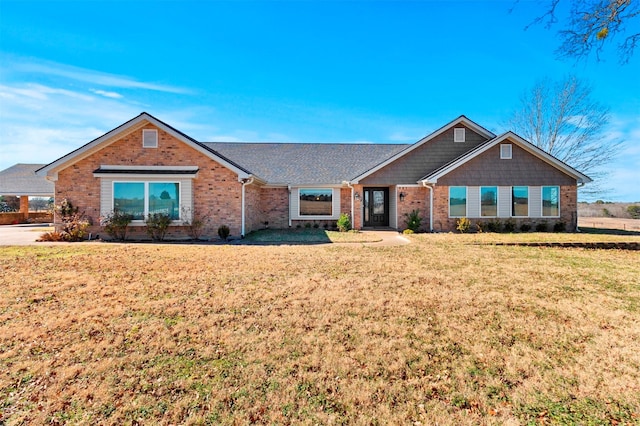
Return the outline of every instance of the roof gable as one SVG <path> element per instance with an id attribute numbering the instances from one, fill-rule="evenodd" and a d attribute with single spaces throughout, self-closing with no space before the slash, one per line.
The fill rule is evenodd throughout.
<path id="1" fill-rule="evenodd" d="M 487 139 L 495 138 L 496 135 L 466 117 L 466 116 L 463 115 L 450 122 L 401 151 L 379 163 L 370 169 L 356 176 L 351 180 L 354 184 L 387 166 L 399 159 L 409 154 L 420 147 L 436 138 L 448 130 L 461 125 L 466 127 Z"/>
<path id="2" fill-rule="evenodd" d="M 576 179 L 578 183 L 584 184 L 592 181 L 592 179 L 548 153 L 527 141 L 511 131 L 509 131 L 488 141 L 454 160 L 446 164 L 429 174 L 423 177 L 419 182 L 430 183 L 437 183 L 438 179 L 455 170 L 499 144 L 506 142 L 514 143 L 522 149 L 564 173 Z"/>
<path id="3" fill-rule="evenodd" d="M 248 170 L 221 155 L 212 149 L 145 112 L 143 113 L 66 155 L 39 169 L 35 172 L 40 176 L 46 176 L 55 180 L 58 172 L 89 156 L 116 141 L 123 136 L 142 128 L 147 124 L 151 124 L 174 137 L 199 152 L 228 168 L 238 174 L 239 179 L 244 178 L 248 178 L 251 174 Z"/>

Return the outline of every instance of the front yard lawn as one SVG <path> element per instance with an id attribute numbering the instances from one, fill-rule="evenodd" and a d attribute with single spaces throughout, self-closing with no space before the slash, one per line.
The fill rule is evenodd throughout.
<path id="1" fill-rule="evenodd" d="M 376 242 L 381 241 L 380 237 L 372 233 L 354 232 L 342 232 L 311 228 L 300 228 L 296 229 L 287 229 L 283 230 L 277 229 L 267 229 L 252 232 L 245 237 L 244 241 L 250 243 L 302 243 L 307 244 L 330 243 L 355 243 Z"/>

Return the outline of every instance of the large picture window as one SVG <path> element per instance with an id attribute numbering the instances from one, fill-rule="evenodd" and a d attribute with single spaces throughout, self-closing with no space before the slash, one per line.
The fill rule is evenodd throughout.
<path id="1" fill-rule="evenodd" d="M 524 217 L 529 216 L 529 194 L 528 187 L 524 186 L 513 186 L 512 189 L 512 216 L 520 217 Z"/>
<path id="2" fill-rule="evenodd" d="M 449 217 L 463 217 L 467 216 L 467 188 L 462 186 L 453 186 L 449 188 Z"/>
<path id="3" fill-rule="evenodd" d="M 326 189 L 299 189 L 299 212 L 300 216 L 332 216 L 332 198 L 333 192 L 331 188 Z"/>
<path id="4" fill-rule="evenodd" d="M 490 187 L 480 187 L 481 207 L 481 216 L 493 217 L 497 216 L 498 194 L 497 187 L 494 186 Z"/>
<path id="5" fill-rule="evenodd" d="M 148 215 L 158 213 L 167 214 L 171 219 L 176 220 L 180 218 L 180 192 L 179 183 L 175 182 L 113 182 L 113 209 L 125 213 L 131 214 L 134 220 L 144 220 Z"/>
<path id="6" fill-rule="evenodd" d="M 559 216 L 559 186 L 546 186 L 542 188 L 542 215 L 545 216 L 555 217 Z"/>

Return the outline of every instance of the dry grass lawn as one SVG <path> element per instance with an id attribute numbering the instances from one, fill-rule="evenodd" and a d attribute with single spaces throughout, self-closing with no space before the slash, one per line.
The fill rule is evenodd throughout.
<path id="1" fill-rule="evenodd" d="M 285 246 L 208 246 L 90 244 L 0 248 L 0 424 L 357 424 L 463 424 L 640 424 L 640 253 L 631 251 L 493 246 L 476 244 L 516 237 L 483 235 L 415 235 L 411 245 L 399 247 L 367 247 L 360 245 Z M 528 233 L 526 238 L 549 238 Z M 593 238 L 573 235 L 570 239 Z"/>

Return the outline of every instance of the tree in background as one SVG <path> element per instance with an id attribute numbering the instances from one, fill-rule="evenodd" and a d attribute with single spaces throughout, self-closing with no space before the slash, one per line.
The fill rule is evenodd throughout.
<path id="1" fill-rule="evenodd" d="M 548 0 L 543 14 L 535 18 L 525 29 L 538 24 L 543 24 L 547 29 L 559 24 L 561 28 L 558 32 L 561 42 L 556 52 L 559 56 L 580 59 L 586 59 L 594 50 L 598 61 L 605 46 L 618 38 L 619 62 L 628 63 L 640 39 L 640 2 L 636 0 L 569 0 L 569 13 L 565 17 L 560 10 L 560 0 Z"/>
<path id="2" fill-rule="evenodd" d="M 538 147 L 594 179 L 594 183 L 585 187 L 582 193 L 591 194 L 599 193 L 604 191 L 599 182 L 606 174 L 605 166 L 611 163 L 621 150 L 623 141 L 606 137 L 605 130 L 609 122 L 609 111 L 607 107 L 593 100 L 591 96 L 592 88 L 574 76 L 569 76 L 557 82 L 547 78 L 539 81 L 521 96 L 520 107 L 512 113 L 506 124 L 512 130 Z"/>

